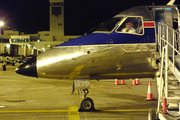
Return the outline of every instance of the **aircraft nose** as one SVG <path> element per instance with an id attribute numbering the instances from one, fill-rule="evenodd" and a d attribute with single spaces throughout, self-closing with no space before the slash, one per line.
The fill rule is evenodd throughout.
<path id="1" fill-rule="evenodd" d="M 34 57 L 28 60 L 22 64 L 17 68 L 16 69 L 16 73 L 23 75 L 35 77 L 37 77 L 37 70 L 36 61 L 36 57 Z"/>

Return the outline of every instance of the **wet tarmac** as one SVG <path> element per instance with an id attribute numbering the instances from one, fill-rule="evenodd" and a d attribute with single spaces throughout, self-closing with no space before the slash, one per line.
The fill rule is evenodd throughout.
<path id="1" fill-rule="evenodd" d="M 88 97 L 92 98 L 94 102 L 96 111 L 92 112 L 85 112 L 71 111 L 71 108 L 78 108 L 80 104 L 81 99 L 79 98 L 77 90 L 71 96 L 72 89 L 72 85 L 73 81 L 69 80 L 61 80 L 38 78 L 28 77 L 16 74 L 15 71 L 16 66 L 7 65 L 7 71 L 0 70 L 0 116 L 1 120 L 15 120 L 13 119 L 22 120 L 59 120 L 121 120 L 143 120 L 148 119 L 148 112 L 150 108 L 157 108 L 157 94 L 156 81 L 150 78 L 148 79 L 140 79 L 140 85 L 132 85 L 132 79 L 128 80 L 125 80 L 125 85 L 115 85 L 115 80 L 109 80 L 91 81 Z M 152 101 L 146 101 L 149 82 L 150 80 L 152 83 L 152 92 L 154 100 Z"/>

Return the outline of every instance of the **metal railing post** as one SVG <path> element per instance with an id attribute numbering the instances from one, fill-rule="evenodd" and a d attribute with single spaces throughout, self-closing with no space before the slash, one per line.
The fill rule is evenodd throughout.
<path id="1" fill-rule="evenodd" d="M 174 36 L 175 32 L 174 30 L 173 33 L 173 73 L 175 70 L 175 66 L 174 68 L 175 62 L 175 44 L 174 46 L 175 38 L 175 34 Z"/>
<path id="2" fill-rule="evenodd" d="M 168 60 L 168 45 L 166 45 L 165 48 L 165 98 L 168 98 L 168 63 L 169 65 Z"/>
<path id="3" fill-rule="evenodd" d="M 163 73 L 164 61 L 164 53 L 165 47 L 163 47 L 162 55 L 161 59 L 161 63 L 160 74 L 160 78 L 159 89 L 158 102 L 158 106 L 157 111 L 160 111 L 160 103 L 161 101 L 160 100 L 162 96 L 162 79 L 163 81 L 162 77 L 163 79 L 162 74 L 163 74 L 162 71 Z"/>

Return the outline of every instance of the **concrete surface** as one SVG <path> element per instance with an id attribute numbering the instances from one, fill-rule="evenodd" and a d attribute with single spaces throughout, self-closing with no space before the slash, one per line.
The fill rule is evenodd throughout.
<path id="1" fill-rule="evenodd" d="M 1 120 L 42 120 L 79 120 L 77 119 L 84 120 L 143 120 L 148 119 L 148 112 L 150 108 L 157 108 L 157 96 L 156 81 L 150 78 L 148 79 L 140 79 L 140 85 L 131 85 L 133 79 L 125 80 L 126 85 L 115 85 L 115 80 L 109 80 L 91 81 L 88 97 L 92 98 L 94 101 L 96 112 L 77 112 L 71 114 L 68 109 L 74 106 L 79 108 L 80 100 L 77 90 L 75 91 L 74 95 L 71 95 L 72 89 L 72 85 L 73 81 L 69 80 L 61 80 L 38 78 L 40 79 L 19 75 L 15 73 L 15 69 L 17 66 L 8 65 L 6 71 L 3 71 L 1 66 L 0 73 L 0 116 Z M 152 92 L 154 101 L 146 101 L 148 86 L 150 79 L 152 83 Z"/>

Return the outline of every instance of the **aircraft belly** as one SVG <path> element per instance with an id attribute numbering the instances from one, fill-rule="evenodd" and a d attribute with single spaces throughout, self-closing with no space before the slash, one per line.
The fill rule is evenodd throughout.
<path id="1" fill-rule="evenodd" d="M 46 57 L 39 55 L 37 59 L 37 64 L 38 76 L 41 77 L 45 76 L 46 77 L 56 78 L 63 79 L 105 79 L 123 78 L 146 77 L 151 77 L 155 75 L 156 67 L 151 64 L 153 61 L 152 54 L 155 50 L 155 44 L 133 44 L 129 45 L 101 45 L 97 46 L 93 45 L 86 46 L 64 47 L 55 48 L 46 52 Z M 48 60 L 48 57 L 50 62 L 43 60 Z M 55 56 L 53 60 L 53 56 Z"/>

